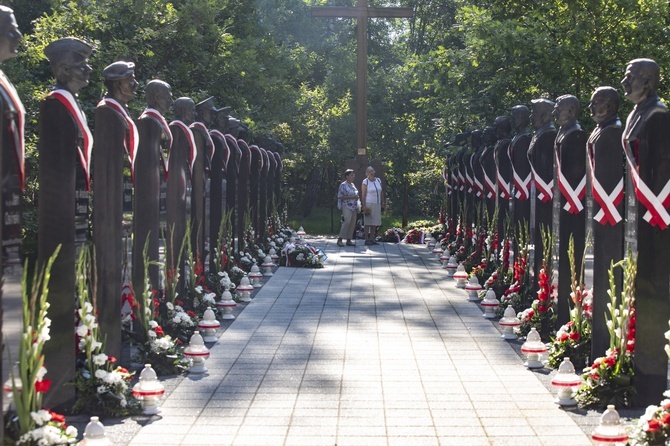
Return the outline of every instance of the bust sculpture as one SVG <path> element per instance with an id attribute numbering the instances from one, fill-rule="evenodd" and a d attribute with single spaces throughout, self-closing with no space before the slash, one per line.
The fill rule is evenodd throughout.
<path id="1" fill-rule="evenodd" d="M 624 176 L 624 156 L 621 148 L 622 124 L 617 115 L 620 103 L 619 93 L 611 86 L 597 87 L 591 97 L 588 107 L 596 126 L 587 140 L 587 152 L 591 183 L 591 213 L 595 222 L 592 226 L 593 242 L 593 300 L 591 358 L 603 357 L 609 346 L 609 334 L 605 318 L 607 310 L 609 283 L 608 271 L 611 259 L 622 259 L 624 254 L 623 247 L 624 226 L 623 221 Z M 621 269 L 615 269 L 615 282 L 618 289 L 622 286 Z"/>
<path id="2" fill-rule="evenodd" d="M 498 233 L 501 241 L 506 235 L 506 225 L 510 207 L 510 201 L 512 198 L 512 163 L 509 154 L 509 148 L 511 141 L 511 133 L 512 127 L 511 120 L 506 116 L 498 116 L 494 122 L 494 128 L 497 140 L 494 150 L 494 157 L 496 169 L 496 183 L 498 191 L 498 195 L 497 199 L 498 205 Z"/>
<path id="3" fill-rule="evenodd" d="M 495 131 L 493 127 L 487 126 L 482 133 L 482 141 L 484 148 L 479 160 L 482 168 L 484 183 L 484 203 L 486 212 L 489 220 L 493 218 L 497 205 L 497 195 L 498 193 L 496 181 L 497 174 L 494 155 L 495 147 L 497 140 Z"/>
<path id="4" fill-rule="evenodd" d="M 585 148 L 587 137 L 578 122 L 578 118 L 580 111 L 580 102 L 574 95 L 564 95 L 557 98 L 553 113 L 559 128 L 554 145 L 557 176 L 557 184 L 560 195 L 558 199 L 560 206 L 558 213 L 559 226 L 558 231 L 559 236 L 558 249 L 558 295 L 571 295 L 571 270 L 568 252 L 569 241 L 572 236 L 574 242 L 575 264 L 576 271 L 581 271 L 586 237 L 586 217 L 585 204 L 586 182 L 586 167 Z M 570 305 L 566 299 L 559 299 L 557 324 L 561 326 L 570 320 Z"/>
<path id="5" fill-rule="evenodd" d="M 209 128 L 214 121 L 216 109 L 212 96 L 195 105 L 196 116 L 195 121 L 189 125 L 194 136 L 197 154 L 193 168 L 191 184 L 192 184 L 191 235 L 191 241 L 195 256 L 203 261 L 205 256 L 205 239 L 209 232 L 206 213 L 207 205 L 206 201 L 209 188 L 209 172 L 214 149 L 214 143 L 209 133 Z"/>
<path id="6" fill-rule="evenodd" d="M 123 242 L 123 208 L 124 158 L 128 158 L 128 164 L 132 177 L 139 138 L 137 128 L 127 109 L 127 103 L 133 99 L 137 85 L 134 74 L 134 62 L 117 61 L 107 66 L 102 73 L 107 92 L 96 108 L 95 113 L 95 142 L 92 162 L 94 175 L 92 224 L 97 274 L 97 296 L 100 330 L 106 338 L 107 354 L 116 357 L 121 357 L 121 302 L 119 298 L 122 290 Z"/>
<path id="7" fill-rule="evenodd" d="M 167 195 L 166 199 L 167 225 L 166 255 L 168 274 L 176 273 L 179 267 L 179 281 L 177 285 L 177 292 L 183 296 L 184 278 L 183 266 L 186 253 L 178 254 L 186 236 L 187 219 L 190 219 L 191 175 L 197 152 L 193 134 L 189 126 L 195 120 L 195 102 L 189 97 L 180 97 L 175 101 L 173 106 L 175 119 L 169 125 L 173 140 L 168 163 Z"/>
<path id="8" fill-rule="evenodd" d="M 230 107 L 226 107 L 215 110 L 212 125 L 213 129 L 210 132 L 214 145 L 214 150 L 210 166 L 210 212 L 209 233 L 210 247 L 219 245 L 224 241 L 219 238 L 224 236 L 225 232 L 221 233 L 222 228 L 223 212 L 226 207 L 226 194 L 227 184 L 226 173 L 227 165 L 230 154 L 224 133 L 225 129 L 226 116 L 229 114 Z M 210 269 L 214 271 L 214 256 L 210 254 Z"/>
<path id="9" fill-rule="evenodd" d="M 554 143 L 556 136 L 556 130 L 552 121 L 552 113 L 555 103 L 547 99 L 533 99 L 531 103 L 531 113 L 530 118 L 534 133 L 529 145 L 528 157 L 533 179 L 533 188 L 530 198 L 535 200 L 535 214 L 531 215 L 530 226 L 531 243 L 535 246 L 534 278 L 536 278 L 543 262 L 543 251 L 541 233 L 542 227 L 551 230 L 552 218 L 553 183 L 554 165 Z"/>
<path id="10" fill-rule="evenodd" d="M 635 107 L 628 117 L 623 135 L 624 149 L 628 166 L 629 196 L 626 203 L 626 242 L 628 249 L 638 253 L 638 259 L 635 296 L 636 300 L 635 378 L 638 402 L 644 406 L 660 400 L 666 387 L 667 357 L 663 356 L 666 342 L 663 336 L 670 318 L 670 262 L 662 261 L 670 250 L 670 238 L 667 231 L 670 224 L 670 216 L 667 207 L 670 184 L 670 115 L 665 105 L 660 100 L 656 92 L 660 77 L 660 68 L 655 61 L 648 59 L 635 59 L 628 64 L 622 84 L 626 98 L 634 103 Z M 632 200 L 633 193 L 638 200 Z"/>
<path id="11" fill-rule="evenodd" d="M 44 50 L 56 81 L 54 89 L 40 102 L 38 150 L 39 154 L 38 245 L 38 262 L 43 266 L 60 244 L 60 251 L 51 271 L 48 299 L 50 306 L 49 316 L 52 321 L 51 331 L 52 341 L 46 344 L 44 350 L 46 367 L 50 372 L 52 387 L 45 397 L 45 405 L 52 407 L 70 401 L 74 398 L 74 387 L 64 385 L 75 378 L 74 323 L 72 318 L 75 310 L 75 231 L 78 241 L 86 241 L 88 229 L 88 192 L 91 152 L 93 139 L 84 114 L 76 98 L 79 91 L 88 85 L 91 69 L 87 62 L 93 48 L 81 40 L 68 37 L 51 42 Z"/>
<path id="12" fill-rule="evenodd" d="M 528 225 L 530 221 L 530 210 L 531 170 L 527 155 L 531 139 L 531 133 L 529 129 L 530 117 L 530 109 L 525 105 L 521 104 L 513 107 L 511 111 L 512 121 L 515 133 L 510 144 L 509 151 L 509 156 L 512 162 L 513 194 L 513 219 L 515 229 L 519 230 L 522 224 Z"/>
<path id="13" fill-rule="evenodd" d="M 17 268 L 21 266 L 22 248 L 22 225 L 21 210 L 22 192 L 25 181 L 25 164 L 24 160 L 25 148 L 25 109 L 14 86 L 0 69 L 0 121 L 2 125 L 0 132 L 0 146 L 2 150 L 2 226 L 0 236 L 2 243 L 2 261 L 0 265 L 4 268 Z M 12 9 L 0 5 L 0 63 L 16 56 L 22 35 L 18 28 Z"/>
<path id="14" fill-rule="evenodd" d="M 147 83 L 144 90 L 145 100 L 147 106 L 139 117 L 137 123 L 139 138 L 138 150 L 135 159 L 134 180 L 135 192 L 133 230 L 133 283 L 136 290 L 145 284 L 144 270 L 146 261 L 151 262 L 147 267 L 151 289 L 160 289 L 158 263 L 159 257 L 159 242 L 161 230 L 161 200 L 165 207 L 166 182 L 170 149 L 172 144 L 172 135 L 164 115 L 170 111 L 173 102 L 170 84 L 156 78 Z"/>

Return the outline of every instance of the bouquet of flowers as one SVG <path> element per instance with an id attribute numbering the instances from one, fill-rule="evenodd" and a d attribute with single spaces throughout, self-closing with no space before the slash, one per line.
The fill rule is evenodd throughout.
<path id="1" fill-rule="evenodd" d="M 50 320 L 47 316 L 49 305 L 47 298 L 51 269 L 60 249 L 58 246 L 43 269 L 37 267 L 30 287 L 27 275 L 29 268 L 26 260 L 23 270 L 22 284 L 23 328 L 19 346 L 17 367 L 12 370 L 10 377 L 14 413 L 7 413 L 8 422 L 5 429 L 5 438 L 13 440 L 16 444 L 59 445 L 76 443 L 78 433 L 76 428 L 67 425 L 63 416 L 42 408 L 43 394 L 51 387 L 51 381 L 45 377 L 47 371 L 44 365 L 43 346 L 50 338 Z"/>
<path id="2" fill-rule="evenodd" d="M 559 329 L 555 337 L 549 345 L 548 352 L 548 364 L 551 368 L 558 369 L 564 357 L 570 357 L 571 362 L 579 369 L 584 368 L 590 355 L 591 345 L 591 338 L 590 309 L 592 308 L 591 295 L 583 286 L 585 252 L 581 262 L 582 267 L 578 278 L 577 275 L 574 248 L 574 240 L 571 235 L 569 242 L 568 254 L 571 271 L 571 292 L 570 296 L 572 305 L 570 312 L 570 321 Z"/>
<path id="3" fill-rule="evenodd" d="M 612 266 L 609 271 L 610 290 L 608 292 L 610 299 L 608 306 L 609 313 L 607 324 L 610 337 L 610 347 L 606 352 L 606 357 L 596 358 L 591 366 L 585 368 L 583 376 L 584 381 L 576 394 L 576 399 L 580 407 L 584 408 L 601 410 L 610 404 L 620 407 L 629 407 L 635 395 L 635 389 L 632 383 L 634 375 L 634 364 L 633 360 L 635 329 L 635 313 L 634 300 L 635 280 L 637 267 L 635 255 L 629 253 L 625 259 Z M 614 275 L 614 267 L 623 267 L 623 287 L 620 305 L 617 305 L 617 296 Z"/>
<path id="4" fill-rule="evenodd" d="M 670 440 L 670 390 L 663 393 L 665 399 L 661 401 L 659 405 L 651 405 L 647 407 L 644 415 L 639 419 L 637 424 L 629 439 L 631 446 L 666 446 Z M 670 359 L 670 345 L 665 345 L 666 354 Z M 665 338 L 670 341 L 670 331 L 665 332 Z"/>
<path id="5" fill-rule="evenodd" d="M 543 227 L 541 230 L 542 236 L 544 259 L 541 270 L 538 274 L 538 285 L 537 298 L 532 302 L 531 307 L 522 311 L 518 316 L 521 321 L 521 325 L 519 329 L 521 335 L 525 336 L 529 333 L 531 328 L 535 327 L 544 342 L 549 341 L 555 331 L 557 296 L 557 291 L 556 286 L 553 282 L 553 259 L 552 254 L 554 243 L 553 237 L 549 228 Z"/>
<path id="6" fill-rule="evenodd" d="M 150 363 L 158 375 L 165 375 L 176 374 L 184 370 L 183 359 L 183 352 L 179 346 L 181 342 L 178 337 L 174 339 L 166 333 L 156 320 L 160 318 L 160 302 L 157 297 L 157 292 L 152 290 L 148 272 L 148 262 L 145 261 L 144 284 L 141 296 L 141 305 L 136 316 L 140 332 L 137 337 L 139 339 L 138 350 L 135 360 L 141 364 Z M 166 308 L 174 304 L 168 300 Z M 146 251 L 144 257 L 146 260 Z"/>
<path id="7" fill-rule="evenodd" d="M 384 242 L 400 243 L 405 236 L 405 232 L 400 228 L 393 227 L 387 230 L 384 233 L 381 240 Z"/>
<path id="8" fill-rule="evenodd" d="M 422 244 L 424 240 L 424 234 L 422 230 L 418 229 L 410 229 L 400 243 L 411 244 Z"/>
<path id="9" fill-rule="evenodd" d="M 282 249 L 280 264 L 285 266 L 315 268 L 323 268 L 322 258 L 322 254 L 317 250 L 308 244 L 294 243 L 289 243 Z"/>
<path id="10" fill-rule="evenodd" d="M 122 367 L 114 365 L 117 359 L 104 353 L 104 344 L 100 337 L 96 305 L 95 293 L 91 296 L 88 290 L 96 290 L 96 284 L 88 279 L 96 275 L 90 273 L 95 269 L 88 247 L 81 248 L 77 266 L 77 292 L 79 304 L 77 315 L 79 321 L 76 329 L 76 333 L 79 358 L 75 382 L 77 393 L 77 399 L 73 407 L 73 413 L 84 412 L 116 417 L 139 412 L 139 403 L 130 395 L 129 384 L 134 374 Z"/>

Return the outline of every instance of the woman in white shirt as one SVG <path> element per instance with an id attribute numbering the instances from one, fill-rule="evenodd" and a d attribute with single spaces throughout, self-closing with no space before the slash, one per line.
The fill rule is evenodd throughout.
<path id="1" fill-rule="evenodd" d="M 369 166 L 366 170 L 367 177 L 363 180 L 361 188 L 361 199 L 364 216 L 364 224 L 365 244 L 368 245 L 378 244 L 375 240 L 376 227 L 381 225 L 381 209 L 383 201 L 383 194 L 381 180 L 375 177 L 375 171 L 373 167 Z"/>

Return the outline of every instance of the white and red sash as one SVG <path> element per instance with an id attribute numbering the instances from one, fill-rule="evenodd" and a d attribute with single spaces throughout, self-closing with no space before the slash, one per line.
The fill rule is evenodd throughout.
<path id="1" fill-rule="evenodd" d="M 511 166 L 513 181 L 515 188 L 515 192 L 514 196 L 516 199 L 524 201 L 529 199 L 530 195 L 530 187 L 532 178 L 532 174 L 529 172 L 525 179 L 521 178 L 520 174 L 516 170 L 514 166 L 514 149 L 513 144 L 510 144 L 508 151 L 508 155 L 511 162 Z"/>
<path id="2" fill-rule="evenodd" d="M 582 178 L 576 188 L 573 188 L 561 170 L 560 157 L 560 144 L 558 144 L 555 151 L 555 158 L 557 173 L 558 187 L 566 201 L 564 208 L 567 211 L 572 214 L 577 214 L 584 210 L 584 206 L 581 202 L 585 195 L 586 191 L 586 175 Z"/>
<path id="3" fill-rule="evenodd" d="M 224 134 L 222 133 L 218 130 L 212 130 L 211 132 L 210 130 L 210 135 L 217 138 L 221 140 L 224 148 L 223 158 L 223 162 L 224 166 L 227 166 L 230 154 L 230 150 L 228 148 Z"/>
<path id="4" fill-rule="evenodd" d="M 249 147 L 245 140 L 241 139 L 238 139 L 238 147 L 242 150 L 247 154 L 247 170 L 249 173 L 251 166 L 251 152 Z M 238 167 L 239 169 L 239 165 L 238 163 Z"/>
<path id="5" fill-rule="evenodd" d="M 541 202 L 546 203 L 551 201 L 553 197 L 553 179 L 546 183 L 539 174 L 537 174 L 532 163 L 530 163 L 532 178 L 538 192 L 537 196 Z"/>
<path id="6" fill-rule="evenodd" d="M 264 169 L 266 173 L 269 172 L 270 164 L 268 153 L 269 152 L 265 149 L 261 147 L 260 150 L 261 150 L 264 161 Z"/>
<path id="7" fill-rule="evenodd" d="M 668 214 L 667 207 L 670 206 L 670 179 L 657 196 L 646 183 L 640 178 L 637 163 L 633 154 L 633 147 L 630 145 L 637 145 L 636 149 L 639 150 L 639 140 L 628 141 L 624 140 L 624 150 L 628 164 L 630 168 L 629 170 L 637 198 L 647 211 L 642 218 L 653 226 L 657 226 L 662 230 L 666 229 L 670 224 L 670 214 Z"/>
<path id="8" fill-rule="evenodd" d="M 457 171 L 458 189 L 459 191 L 463 191 L 465 188 L 465 178 L 459 168 Z"/>
<path id="9" fill-rule="evenodd" d="M 500 196 L 504 199 L 509 200 L 511 197 L 511 188 L 510 183 L 506 182 L 498 170 L 497 175 L 497 179 L 498 185 L 500 192 Z"/>
<path id="10" fill-rule="evenodd" d="M 134 179 L 134 165 L 139 142 L 139 136 L 136 124 L 129 115 L 125 107 L 123 106 L 117 101 L 112 98 L 103 98 L 98 105 L 98 107 L 104 105 L 110 107 L 122 116 L 128 126 L 129 130 L 124 139 L 124 142 L 130 164 L 131 176 Z"/>
<path id="11" fill-rule="evenodd" d="M 259 172 L 263 169 L 264 165 L 264 162 L 261 150 L 257 145 L 252 145 L 249 147 L 252 152 L 256 152 L 258 154 L 259 160 L 259 167 L 258 165 Z"/>
<path id="12" fill-rule="evenodd" d="M 93 139 L 92 135 L 88 127 L 86 118 L 79 107 L 73 95 L 68 91 L 64 89 L 56 89 L 47 94 L 47 97 L 52 97 L 60 102 L 69 112 L 76 124 L 83 141 L 83 147 L 77 143 L 77 147 L 81 166 L 84 172 L 87 190 L 90 190 L 90 168 Z"/>
<path id="13" fill-rule="evenodd" d="M 19 184 L 22 191 L 25 186 L 25 109 L 14 87 L 0 69 L 0 86 L 3 87 L 12 103 L 13 107 L 16 111 L 16 120 L 11 119 L 10 124 L 14 139 L 15 152 L 18 169 Z"/>
<path id="14" fill-rule="evenodd" d="M 168 172 L 168 168 L 169 154 L 172 146 L 173 140 L 172 134 L 170 130 L 167 122 L 163 116 L 159 111 L 152 108 L 146 108 L 143 112 L 139 117 L 140 120 L 148 116 L 153 118 L 158 121 L 162 129 L 163 134 L 166 136 L 168 144 L 165 151 L 163 150 L 160 151 L 161 157 L 161 162 L 162 162 L 166 178 L 167 180 Z"/>
<path id="15" fill-rule="evenodd" d="M 189 158 L 189 162 L 190 172 L 192 176 L 195 160 L 197 156 L 197 150 L 195 142 L 194 136 L 190 128 L 183 122 L 179 120 L 174 120 L 168 125 L 172 126 L 175 125 L 181 128 L 184 132 L 187 138 L 189 145 L 190 153 Z"/>
<path id="16" fill-rule="evenodd" d="M 496 190 L 496 186 L 493 181 L 487 174 L 485 169 L 483 169 L 485 185 L 488 190 L 486 197 L 490 199 L 494 199 L 497 193 Z"/>
<path id="17" fill-rule="evenodd" d="M 237 139 L 233 135 L 227 134 L 225 136 L 229 149 L 236 162 L 237 173 L 239 173 L 239 162 L 241 158 L 242 153 L 238 145 Z"/>
<path id="18" fill-rule="evenodd" d="M 467 170 L 466 171 L 465 176 L 465 180 L 467 187 L 467 193 L 472 193 L 474 184 L 473 181 L 472 177 L 469 174 Z"/>
<path id="19" fill-rule="evenodd" d="M 214 144 L 209 132 L 206 126 L 201 122 L 195 122 L 192 123 L 190 127 L 199 129 L 205 136 L 206 144 L 208 150 L 206 150 L 208 161 L 210 165 L 214 154 Z"/>
<path id="20" fill-rule="evenodd" d="M 589 161 L 589 170 L 591 179 L 593 199 L 599 204 L 600 208 L 599 212 L 594 216 L 594 220 L 603 225 L 608 223 L 613 226 L 622 221 L 622 217 L 617 208 L 624 197 L 624 189 L 623 176 L 619 181 L 611 193 L 607 193 L 596 177 L 596 170 L 594 152 L 594 148 L 592 143 L 587 143 L 587 154 Z"/>

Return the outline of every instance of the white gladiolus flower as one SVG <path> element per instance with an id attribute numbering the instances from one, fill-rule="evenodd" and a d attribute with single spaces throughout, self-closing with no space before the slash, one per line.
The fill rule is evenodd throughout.
<path id="1" fill-rule="evenodd" d="M 87 335 L 89 330 L 88 326 L 84 325 L 85 324 L 81 324 L 77 327 L 76 332 L 76 334 L 81 337 L 83 337 Z"/>
<path id="2" fill-rule="evenodd" d="M 65 433 L 69 436 L 75 438 L 78 436 L 78 429 L 71 425 L 67 427 Z"/>
<path id="3" fill-rule="evenodd" d="M 91 345 L 92 351 L 98 350 L 98 349 L 102 347 L 102 343 L 97 341 L 92 341 Z"/>
<path id="4" fill-rule="evenodd" d="M 38 381 L 42 381 L 47 372 L 47 370 L 43 365 L 39 370 L 36 375 L 36 380 Z"/>
<path id="5" fill-rule="evenodd" d="M 166 305 L 168 309 L 168 310 L 172 310 L 174 309 L 174 305 L 170 302 L 167 302 Z"/>
<path id="6" fill-rule="evenodd" d="M 103 379 L 107 376 L 108 372 L 104 370 L 100 369 L 99 369 L 95 372 L 94 376 L 99 379 Z"/>
<path id="7" fill-rule="evenodd" d="M 207 293 L 203 298 L 204 301 L 211 304 L 215 303 L 216 294 L 214 293 Z"/>
<path id="8" fill-rule="evenodd" d="M 201 294 L 203 290 L 202 288 L 203 287 L 199 285 L 195 287 L 195 291 L 199 294 Z"/>
<path id="9" fill-rule="evenodd" d="M 156 338 L 156 332 L 152 330 L 148 330 L 147 334 L 149 338 Z"/>
<path id="10" fill-rule="evenodd" d="M 38 426 L 42 426 L 45 423 L 51 420 L 51 414 L 46 410 L 42 409 L 35 412 L 31 412 L 30 415 L 31 417 Z"/>
<path id="11" fill-rule="evenodd" d="M 45 327 L 42 327 L 38 335 L 38 342 L 45 342 L 51 339 L 49 332 L 50 331 L 48 326 L 43 326 Z"/>
<path id="12" fill-rule="evenodd" d="M 95 365 L 102 366 L 107 362 L 108 358 L 107 354 L 102 353 L 92 356 L 92 360 Z"/>
<path id="13" fill-rule="evenodd" d="M 158 323 L 156 321 L 152 320 L 148 322 L 150 323 L 149 324 L 150 328 L 154 329 L 158 327 Z"/>

